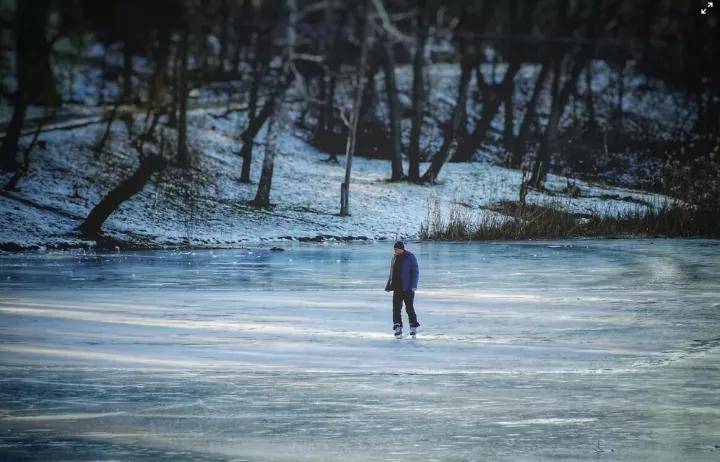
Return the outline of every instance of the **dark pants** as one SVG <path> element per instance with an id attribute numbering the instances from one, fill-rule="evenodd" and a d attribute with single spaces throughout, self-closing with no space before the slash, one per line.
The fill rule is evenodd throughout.
<path id="1" fill-rule="evenodd" d="M 410 326 L 415 327 L 419 326 L 414 308 L 414 291 L 405 291 L 395 290 L 393 293 L 393 324 L 402 326 L 402 320 L 401 311 L 403 302 L 405 303 L 405 307 L 409 318 Z"/>

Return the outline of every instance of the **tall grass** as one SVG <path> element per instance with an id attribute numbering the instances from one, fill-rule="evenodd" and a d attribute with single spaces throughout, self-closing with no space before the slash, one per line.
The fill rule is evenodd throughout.
<path id="1" fill-rule="evenodd" d="M 586 214 L 569 212 L 560 199 L 542 205 L 526 203 L 529 181 L 527 171 L 523 168 L 518 202 L 504 201 L 487 208 L 481 213 L 473 213 L 459 204 L 443 205 L 435 198 L 428 202 L 427 215 L 419 234 L 426 239 L 461 240 L 485 240 L 586 237 L 720 237 L 720 136 L 715 136 L 696 145 L 693 151 L 675 153 L 676 161 L 671 157 L 663 168 L 662 185 L 666 201 L 658 206 L 636 201 L 630 206 L 620 207 L 608 201 Z M 557 192 L 571 198 L 586 197 L 577 185 L 568 183 L 566 188 Z"/>
<path id="2" fill-rule="evenodd" d="M 428 204 L 426 219 L 421 225 L 420 238 L 435 240 L 500 240 L 545 239 L 588 237 L 720 237 L 720 223 L 717 215 L 679 202 L 666 202 L 656 208 L 639 205 L 625 208 L 614 207 L 609 204 L 588 214 L 583 214 L 564 211 L 562 202 L 556 201 L 546 205 L 528 204 L 523 205 L 518 202 L 504 201 L 486 209 L 483 213 L 475 213 L 455 203 L 445 206 L 437 200 L 430 200 Z"/>

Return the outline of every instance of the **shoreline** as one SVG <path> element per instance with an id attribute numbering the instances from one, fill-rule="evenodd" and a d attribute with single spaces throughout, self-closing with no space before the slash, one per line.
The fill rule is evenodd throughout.
<path id="1" fill-rule="evenodd" d="M 113 240 L 118 245 L 98 245 L 90 241 L 23 245 L 12 242 L 0 242 L 0 255 L 7 254 L 34 253 L 53 251 L 97 251 L 101 252 L 124 251 L 130 252 L 151 251 L 193 251 L 216 250 L 233 250 L 265 248 L 269 251 L 286 251 L 291 246 L 306 244 L 376 244 L 393 241 L 388 238 L 369 238 L 365 236 L 341 236 L 319 235 L 314 237 L 284 238 L 202 245 L 195 244 L 185 245 L 140 244 L 127 241 Z M 576 241 L 626 240 L 630 241 L 653 240 L 704 240 L 720 242 L 720 237 L 702 236 L 684 236 L 680 237 L 656 235 L 627 235 L 625 236 L 574 236 L 559 238 L 500 239 L 478 240 L 457 240 L 435 239 L 402 238 L 405 242 L 420 243 L 448 243 L 461 244 L 494 243 L 499 244 Z"/>

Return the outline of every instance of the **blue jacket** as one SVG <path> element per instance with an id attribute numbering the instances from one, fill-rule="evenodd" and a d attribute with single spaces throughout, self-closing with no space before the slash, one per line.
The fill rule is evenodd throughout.
<path id="1" fill-rule="evenodd" d="M 406 250 L 403 255 L 401 268 L 402 288 L 403 291 L 414 291 L 417 289 L 419 277 L 419 269 L 416 257 L 410 252 Z M 384 291 L 393 291 L 393 281 L 392 281 L 394 265 L 398 257 L 394 255 L 391 261 L 390 274 Z"/>

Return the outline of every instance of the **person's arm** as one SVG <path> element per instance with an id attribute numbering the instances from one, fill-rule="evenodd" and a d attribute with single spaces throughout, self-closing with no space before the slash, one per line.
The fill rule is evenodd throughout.
<path id="1" fill-rule="evenodd" d="M 387 292 L 393 291 L 391 286 L 392 284 L 393 266 L 395 261 L 395 257 L 393 256 L 391 260 L 390 271 L 388 279 L 386 283 L 385 290 Z"/>
<path id="2" fill-rule="evenodd" d="M 411 290 L 414 291 L 417 289 L 419 278 L 419 268 L 416 257 L 413 255 L 411 268 L 412 280 Z"/>

